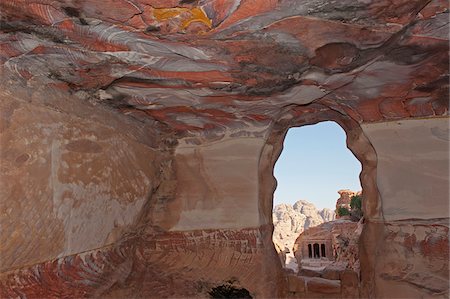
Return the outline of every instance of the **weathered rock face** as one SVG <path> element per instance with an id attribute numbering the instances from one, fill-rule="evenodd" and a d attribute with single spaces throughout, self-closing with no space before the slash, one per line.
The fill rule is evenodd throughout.
<path id="1" fill-rule="evenodd" d="M 274 231 L 273 236 L 274 241 L 286 248 L 291 252 L 295 241 L 299 234 L 310 227 L 316 226 L 325 222 L 334 220 L 335 216 L 334 212 L 328 209 L 317 210 L 315 205 L 304 200 L 298 201 L 292 206 L 288 204 L 280 204 L 275 206 L 273 212 Z"/>
<path id="2" fill-rule="evenodd" d="M 288 128 L 330 120 L 338 122 L 347 133 L 349 147 L 364 166 L 361 175 L 366 221 L 360 243 L 362 297 L 448 297 L 448 288 L 448 66 L 448 2 L 439 0 L 359 1 L 229 0 L 192 1 L 128 0 L 91 1 L 5 0 L 0 2 L 1 134 L 0 221 L 1 297 L 172 297 L 205 296 L 210 289 L 234 277 L 256 297 L 279 297 L 285 295 L 287 283 L 272 242 L 272 197 L 276 182 L 271 174 Z"/>
<path id="3" fill-rule="evenodd" d="M 286 249 L 283 244 L 278 243 L 278 241 L 274 239 L 273 241 L 275 249 L 278 255 L 282 266 L 285 267 L 286 263 L 286 253 L 287 253 Z"/>
<path id="4" fill-rule="evenodd" d="M 147 198 L 162 182 L 163 177 L 159 172 L 165 163 L 164 159 L 171 159 L 169 153 L 163 155 L 153 144 L 157 138 L 150 140 L 151 127 L 144 135 L 141 128 L 125 120 L 120 123 L 109 120 L 111 112 L 99 109 L 93 114 L 89 114 L 92 119 L 80 119 L 78 112 L 83 110 L 86 115 L 89 108 L 73 107 L 70 114 L 48 109 L 37 104 L 14 100 L 2 97 L 2 107 L 12 115 L 7 118 L 8 123 L 2 133 L 2 186 L 1 190 L 3 214 L 1 218 L 2 236 L 2 248 L 1 271 L 9 270 L 19 264 L 33 264 L 51 259 L 59 255 L 64 256 L 74 254 L 95 248 L 105 247 L 116 242 L 123 232 L 135 224 L 143 210 Z M 141 135 L 138 141 L 127 129 Z M 21 251 L 16 250 L 18 242 L 21 246 Z"/>

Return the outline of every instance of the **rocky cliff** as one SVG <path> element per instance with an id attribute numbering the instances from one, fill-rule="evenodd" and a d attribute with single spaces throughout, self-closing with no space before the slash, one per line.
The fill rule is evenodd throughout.
<path id="1" fill-rule="evenodd" d="M 296 239 L 304 230 L 335 219 L 335 212 L 326 208 L 319 211 L 315 206 L 315 205 L 304 200 L 299 200 L 294 205 L 286 204 L 280 204 L 275 206 L 273 212 L 274 232 L 273 236 L 274 242 L 287 248 L 292 251 L 293 246 Z"/>

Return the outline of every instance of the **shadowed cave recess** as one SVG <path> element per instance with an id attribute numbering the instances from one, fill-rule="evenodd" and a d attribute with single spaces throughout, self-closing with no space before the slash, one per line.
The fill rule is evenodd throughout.
<path id="1" fill-rule="evenodd" d="M 0 298 L 182 298 L 219 296 L 236 292 L 255 298 L 306 298 L 308 293 L 321 298 L 449 298 L 449 229 L 448 34 L 448 1 L 434 0 L 359 1 L 229 0 L 170 1 L 148 0 L 59 0 L 4 0 L 0 2 L 0 108 L 0 228 Z M 364 224 L 358 246 L 362 273 L 358 276 L 346 272 L 339 274 L 340 283 L 324 284 L 320 277 L 306 282 L 283 270 L 272 241 L 272 212 L 275 181 L 272 173 L 288 128 L 334 120 L 346 131 L 348 147 L 362 164 L 360 179 L 364 194 Z"/>

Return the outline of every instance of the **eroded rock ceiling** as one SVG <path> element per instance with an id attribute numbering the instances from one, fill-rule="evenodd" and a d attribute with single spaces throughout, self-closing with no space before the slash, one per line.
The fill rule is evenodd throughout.
<path id="1" fill-rule="evenodd" d="M 208 0 L 199 1 L 123 0 L 93 1 L 5 0 L 0 3 L 2 18 L 1 53 L 4 81 L 25 83 L 49 91 L 62 90 L 94 104 L 101 103 L 141 120 L 154 119 L 183 134 L 196 133 L 238 126 L 242 129 L 257 123 L 276 119 L 284 108 L 291 108 L 315 102 L 347 115 L 359 122 L 371 122 L 411 117 L 446 115 L 448 110 L 448 1 L 442 0 L 351 1 L 295 0 Z"/>

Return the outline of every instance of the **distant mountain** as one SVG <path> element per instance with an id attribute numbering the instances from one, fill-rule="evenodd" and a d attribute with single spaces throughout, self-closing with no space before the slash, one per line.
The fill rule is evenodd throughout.
<path id="1" fill-rule="evenodd" d="M 273 210 L 273 217 L 274 229 L 273 240 L 278 244 L 287 248 L 291 251 L 295 241 L 299 234 L 309 227 L 313 227 L 325 222 L 331 221 L 335 219 L 335 212 L 329 209 L 317 210 L 313 203 L 303 200 L 301 200 L 296 202 L 293 206 L 289 204 L 280 204 L 275 206 Z"/>

